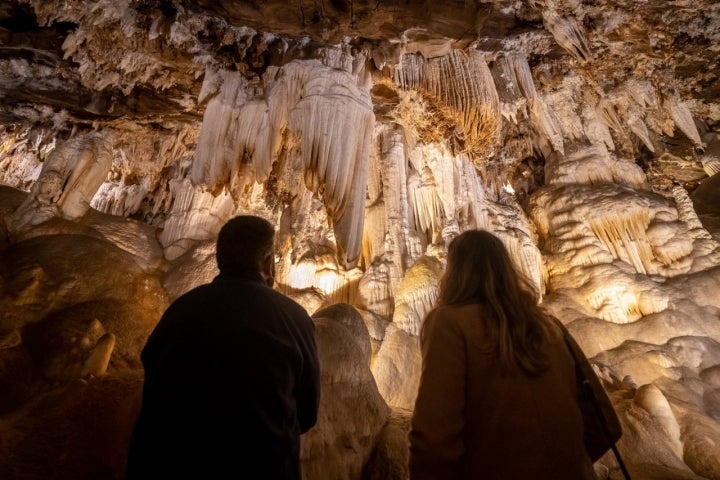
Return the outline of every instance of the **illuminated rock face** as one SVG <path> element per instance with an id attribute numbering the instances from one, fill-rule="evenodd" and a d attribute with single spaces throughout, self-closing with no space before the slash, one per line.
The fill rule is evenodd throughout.
<path id="1" fill-rule="evenodd" d="M 449 240 L 470 227 L 487 229 L 499 235 L 549 311 L 566 323 L 597 367 L 626 427 L 620 447 L 635 478 L 720 478 L 720 175 L 720 90 L 716 64 L 720 30 L 720 6 L 713 2 L 578 2 L 541 1 L 478 3 L 466 2 L 306 2 L 297 10 L 282 2 L 174 1 L 100 2 L 11 0 L 0 7 L 0 94 L 0 391 L 0 437 L 7 455 L 0 455 L 0 478 L 115 478 L 122 474 L 125 444 L 138 406 L 141 372 L 138 355 L 147 335 L 170 300 L 215 276 L 214 238 L 223 222 L 237 213 L 255 213 L 277 224 L 277 288 L 301 302 L 316 319 L 326 379 L 321 424 L 303 440 L 305 478 L 407 478 L 405 436 L 420 373 L 418 338 L 424 317 L 433 306 Z M 36 446 L 60 452 L 58 459 L 36 460 Z M 616 468 L 610 457 L 597 464 L 599 474 Z"/>

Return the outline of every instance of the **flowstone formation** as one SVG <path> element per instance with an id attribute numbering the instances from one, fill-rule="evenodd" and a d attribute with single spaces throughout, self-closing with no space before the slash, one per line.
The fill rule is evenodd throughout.
<path id="1" fill-rule="evenodd" d="M 304 478 L 407 479 L 407 431 L 420 373 L 419 337 L 424 317 L 434 305 L 448 242 L 464 229 L 481 228 L 497 233 L 549 312 L 566 324 L 597 368 L 626 429 L 619 446 L 634 479 L 720 479 L 720 91 L 720 5 L 714 2 L 531 1 L 459 2 L 259 2 L 159 0 L 9 0 L 0 9 L 0 367 L 0 478 L 122 479 L 127 442 L 139 404 L 142 372 L 138 353 L 169 301 L 215 276 L 214 241 L 221 224 L 240 212 L 260 215 L 277 225 L 276 288 L 302 303 L 316 321 L 323 371 L 323 398 L 318 426 L 303 437 Z M 622 478 L 610 454 L 595 464 L 599 478 Z"/>

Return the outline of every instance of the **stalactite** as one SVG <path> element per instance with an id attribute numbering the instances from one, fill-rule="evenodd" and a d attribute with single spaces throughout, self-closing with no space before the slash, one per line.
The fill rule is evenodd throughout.
<path id="1" fill-rule="evenodd" d="M 708 176 L 712 176 L 720 172 L 720 158 L 707 157 L 703 157 L 701 160 L 703 169 Z"/>
<path id="2" fill-rule="evenodd" d="M 421 223 L 427 224 L 417 231 L 425 231 L 425 227 L 429 227 L 428 232 L 433 233 L 438 232 L 446 220 L 452 218 L 456 209 L 456 199 L 458 195 L 456 180 L 456 165 L 453 154 L 447 150 L 444 145 L 432 144 L 427 145 L 423 144 L 416 147 L 408 155 L 408 159 L 415 172 L 420 172 L 419 184 L 414 177 L 410 179 L 415 183 L 407 185 L 411 196 L 411 203 L 417 212 L 424 214 L 425 218 Z M 419 217 L 415 216 L 416 224 Z M 418 204 L 423 207 L 418 209 Z"/>
<path id="3" fill-rule="evenodd" d="M 394 309 L 394 297 L 407 268 L 416 257 L 411 251 L 411 238 L 415 235 L 410 226 L 412 219 L 412 213 L 408 198 L 407 163 L 405 156 L 405 147 L 401 131 L 396 128 L 384 126 L 379 128 L 374 137 L 373 148 L 370 158 L 370 170 L 368 182 L 368 203 L 366 214 L 363 249 L 365 272 L 359 287 L 359 299 L 362 307 L 387 319 L 391 319 Z"/>
<path id="4" fill-rule="evenodd" d="M 242 173 L 242 152 L 246 150 L 244 139 L 239 137 L 242 107 L 248 100 L 246 90 L 246 81 L 239 72 L 222 72 L 222 82 L 216 95 L 209 100 L 203 119 L 194 160 L 190 174 L 190 178 L 195 185 L 202 185 L 211 191 L 216 191 L 226 185 L 235 185 L 238 180 L 237 176 Z M 261 125 L 265 119 L 261 117 L 254 120 Z M 208 77 L 208 83 L 213 77 Z"/>
<path id="5" fill-rule="evenodd" d="M 308 80 L 305 89 L 305 95 L 290 113 L 288 128 L 291 132 L 298 132 L 300 136 L 300 146 L 305 166 L 305 184 L 313 192 L 322 192 L 325 205 L 331 218 L 338 243 L 338 258 L 347 269 L 353 267 L 359 259 L 361 250 L 369 151 L 371 136 L 374 125 L 374 116 L 368 93 L 357 88 L 352 75 L 339 71 L 325 71 L 326 75 Z"/>
<path id="6" fill-rule="evenodd" d="M 515 235 L 503 235 L 501 231 L 500 238 L 506 246 L 516 268 L 523 277 L 528 280 L 530 284 L 534 289 L 538 300 L 542 299 L 544 292 L 543 267 L 542 254 L 532 240 L 525 235 L 519 237 Z"/>
<path id="7" fill-rule="evenodd" d="M 411 229 L 409 224 L 411 216 L 410 204 L 408 196 L 407 165 L 405 158 L 405 147 L 400 132 L 394 130 L 381 132 L 379 136 L 379 153 L 381 165 L 381 176 L 387 221 L 389 225 L 388 238 L 390 252 L 393 267 L 390 273 L 390 288 L 393 293 L 397 290 L 404 272 L 410 266 L 412 259 L 410 244 Z"/>
<path id="8" fill-rule="evenodd" d="M 651 152 L 655 152 L 655 146 L 651 138 L 646 119 L 648 115 L 648 108 L 656 105 L 653 99 L 652 94 L 645 85 L 633 82 L 618 89 L 600 100 L 596 109 L 599 117 L 605 124 L 623 138 L 628 138 L 625 125 Z"/>
<path id="9" fill-rule="evenodd" d="M 92 199 L 91 206 L 97 210 L 119 216 L 128 217 L 140 209 L 141 204 L 146 197 L 151 186 L 150 178 L 145 177 L 138 183 L 134 185 L 126 185 L 120 182 L 113 182 L 107 181 L 103 183 Z"/>
<path id="10" fill-rule="evenodd" d="M 167 184 L 170 180 L 183 178 L 191 162 L 199 133 L 195 126 L 187 126 L 178 130 L 133 135 L 118 135 L 113 146 L 114 155 L 111 169 L 106 180 L 92 199 L 91 206 L 100 211 L 126 217 L 142 217 L 145 222 L 159 225 L 164 219 L 164 213 L 170 209 L 170 199 L 168 190 L 159 186 Z"/>
<path id="11" fill-rule="evenodd" d="M 490 67 L 491 74 L 492 74 L 499 100 L 503 104 L 515 105 L 520 99 L 524 98 L 517 80 L 515 76 L 515 72 L 511 65 L 511 61 L 508 55 L 503 55 L 494 60 Z"/>
<path id="12" fill-rule="evenodd" d="M 395 79 L 395 83 L 405 89 L 420 90 L 423 86 L 424 79 L 425 75 L 424 71 L 425 65 L 425 60 L 421 55 L 411 54 L 402 56 L 401 62 L 397 67 L 394 75 Z"/>
<path id="13" fill-rule="evenodd" d="M 562 130 L 557 119 L 541 97 L 537 97 L 530 102 L 531 118 L 533 126 L 537 131 L 541 138 L 548 141 L 553 151 L 564 153 L 564 143 Z M 550 155 L 550 151 L 545 152 L 545 154 Z"/>
<path id="14" fill-rule="evenodd" d="M 522 119 L 527 117 L 527 100 L 533 98 L 537 95 L 529 66 L 524 55 L 513 53 L 509 53 L 499 57 L 493 62 L 491 70 L 500 102 L 503 117 L 518 125 L 518 115 Z"/>
<path id="15" fill-rule="evenodd" d="M 417 231 L 431 234 L 439 230 L 442 220 L 445 216 L 443 205 L 437 192 L 435 183 L 431 173 L 427 167 L 420 173 L 412 172 L 408 179 L 408 190 L 410 194 L 410 203 L 412 207 L 415 226 Z"/>
<path id="16" fill-rule="evenodd" d="M 584 62 L 592 59 L 592 54 L 582 29 L 575 19 L 571 18 L 563 18 L 553 11 L 547 9 L 543 11 L 543 23 L 546 29 L 551 32 L 558 44 L 576 58 L 580 61 Z"/>
<path id="17" fill-rule="evenodd" d="M 581 118 L 578 114 L 578 103 L 577 98 L 582 95 L 582 90 L 585 86 L 585 81 L 575 75 L 569 75 L 564 78 L 563 83 L 566 87 L 558 91 L 547 94 L 542 97 L 548 111 L 552 112 L 552 117 L 556 121 L 564 141 L 565 147 L 572 144 L 586 141 L 585 134 Z"/>
<path id="18" fill-rule="evenodd" d="M 219 90 L 208 102 L 191 175 L 193 183 L 215 192 L 225 184 L 234 197 L 238 197 L 249 182 L 265 182 L 281 147 L 281 133 L 287 129 L 293 147 L 297 141 L 304 167 L 305 184 L 308 189 L 321 195 L 333 224 L 337 245 L 338 258 L 345 267 L 352 268 L 359 259 L 362 247 L 363 214 L 370 140 L 374 119 L 360 56 L 350 63 L 344 54 L 337 57 L 327 54 L 325 62 L 340 63 L 353 71 L 327 67 L 320 61 L 294 61 L 267 74 L 264 98 L 248 99 L 246 82 L 238 73 L 222 73 L 220 86 L 215 74 L 208 76 L 203 91 L 203 98 L 212 96 L 214 89 Z"/>
<path id="19" fill-rule="evenodd" d="M 365 220 L 362 245 L 362 252 L 363 264 L 367 266 L 371 265 L 375 261 L 386 251 L 385 238 L 388 231 L 387 218 L 385 204 L 383 200 L 378 200 L 371 205 L 366 207 L 365 212 Z"/>
<path id="20" fill-rule="evenodd" d="M 488 211 L 486 206 L 487 196 L 477 171 L 469 160 L 465 156 L 461 155 L 455 158 L 456 183 L 456 210 L 453 218 L 460 224 L 467 225 L 471 228 L 488 228 L 489 224 Z"/>
<path id="21" fill-rule="evenodd" d="M 395 74 L 395 81 L 401 88 L 421 90 L 436 102 L 445 115 L 457 122 L 464 137 L 466 150 L 478 153 L 494 145 L 498 140 L 501 124 L 500 102 L 492 74 L 480 52 L 474 50 L 467 54 L 453 49 L 449 55 L 424 61 L 419 55 L 405 55 Z"/>
<path id="22" fill-rule="evenodd" d="M 621 119 L 618 115 L 615 105 L 615 103 L 611 97 L 605 97 L 599 101 L 596 107 L 597 116 L 610 128 L 620 135 L 624 135 L 624 130 Z"/>
<path id="23" fill-rule="evenodd" d="M 586 138 L 594 145 L 605 145 L 608 150 L 613 151 L 615 150 L 615 144 L 609 129 L 608 123 L 600 118 L 596 109 L 588 105 L 584 105 L 582 111 L 582 116 L 584 129 Z"/>
<path id="24" fill-rule="evenodd" d="M 675 96 L 671 95 L 666 98 L 663 105 L 679 129 L 692 141 L 694 145 L 698 146 L 702 145 L 699 133 L 693 119 L 692 114 L 686 104 Z"/>
<path id="25" fill-rule="evenodd" d="M 165 249 L 165 255 L 168 260 L 173 260 L 185 253 L 193 241 L 210 239 L 216 235 L 225 221 L 231 217 L 235 210 L 235 204 L 231 195 L 225 190 L 216 195 L 192 185 L 188 179 L 170 181 L 170 189 L 173 197 L 172 206 L 158 239 Z"/>
<path id="26" fill-rule="evenodd" d="M 626 123 L 630 128 L 631 131 L 643 142 L 650 152 L 655 152 L 655 148 L 651 139 L 650 140 L 650 135 L 646 125 L 640 113 L 634 109 L 629 109 L 626 115 Z"/>
<path id="27" fill-rule="evenodd" d="M 32 153 L 19 146 L 12 148 L 12 153 L 7 153 L 0 151 L 0 183 L 23 190 L 28 191 L 40 175 L 43 163 Z"/>
<path id="28" fill-rule="evenodd" d="M 589 220 L 589 224 L 593 232 L 603 243 L 615 258 L 626 262 L 633 266 L 637 272 L 645 274 L 652 274 L 656 273 L 655 269 L 652 264 L 653 256 L 652 249 L 648 242 L 646 234 L 650 221 L 649 209 L 638 206 L 631 206 L 624 209 L 623 213 L 617 212 L 603 215 L 600 211 L 598 216 Z"/>
<path id="29" fill-rule="evenodd" d="M 537 95 L 531 70 L 528 63 L 525 55 L 521 54 L 513 54 L 508 57 L 508 63 L 512 70 L 514 78 L 522 94 L 528 99 L 534 99 Z"/>
<path id="30" fill-rule="evenodd" d="M 636 79 L 630 79 L 622 85 L 623 90 L 627 92 L 634 102 L 642 108 L 654 109 L 658 109 L 658 99 L 654 88 L 650 82 Z"/>

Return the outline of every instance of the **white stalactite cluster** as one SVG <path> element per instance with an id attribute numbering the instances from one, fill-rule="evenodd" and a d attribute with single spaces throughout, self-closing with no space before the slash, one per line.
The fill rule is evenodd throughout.
<path id="1" fill-rule="evenodd" d="M 564 17 L 560 15 L 553 9 L 543 9 L 542 13 L 544 26 L 554 37 L 558 44 L 579 61 L 583 62 L 591 60 L 593 56 L 586 38 L 586 35 L 582 28 L 573 17 Z"/>
<path id="2" fill-rule="evenodd" d="M 629 138 L 636 137 L 652 152 L 657 151 L 653 134 L 674 136 L 676 126 L 696 146 L 702 145 L 699 133 L 686 104 L 673 95 L 658 92 L 655 87 L 646 81 L 631 80 L 613 90 L 599 100 L 596 108 L 598 117 L 608 128 L 612 130 L 623 140 L 627 142 Z M 612 150 L 616 149 L 614 144 L 607 147 Z M 662 95 L 665 100 L 659 100 Z"/>
<path id="3" fill-rule="evenodd" d="M 416 54 L 405 55 L 395 72 L 395 81 L 401 88 L 420 90 L 435 101 L 438 108 L 449 118 L 457 122 L 466 144 L 465 149 L 476 154 L 491 148 L 497 143 L 501 124 L 501 115 L 499 99 L 492 75 L 481 52 L 474 50 L 465 53 L 455 49 L 447 55 L 427 60 Z"/>
<path id="4" fill-rule="evenodd" d="M 227 185 L 232 196 L 237 199 L 251 182 L 266 182 L 282 148 L 297 148 L 304 167 L 305 187 L 321 196 L 333 224 L 339 258 L 343 266 L 349 268 L 357 263 L 361 253 L 368 157 L 374 120 L 361 58 L 350 64 L 351 71 L 326 65 L 319 61 L 294 61 L 268 75 L 264 92 L 260 98 L 249 98 L 246 82 L 239 74 L 224 72 L 218 92 L 208 101 L 191 176 L 193 183 L 214 192 Z M 346 57 L 329 55 L 325 61 L 346 62 Z M 206 85 L 218 82 L 214 75 L 206 77 Z"/>

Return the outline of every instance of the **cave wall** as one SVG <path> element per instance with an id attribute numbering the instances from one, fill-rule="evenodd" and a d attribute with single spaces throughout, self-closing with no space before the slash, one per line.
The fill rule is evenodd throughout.
<path id="1" fill-rule="evenodd" d="M 0 215 L 0 366 L 2 443 L 5 450 L 0 469 L 12 478 L 39 478 L 51 470 L 64 478 L 113 478 L 122 473 L 123 449 L 137 404 L 141 375 L 138 351 L 171 299 L 214 276 L 213 241 L 223 221 L 240 212 L 261 215 L 278 226 L 277 288 L 301 302 L 328 333 L 353 319 L 354 329 L 343 342 L 326 332 L 318 340 L 327 352 L 368 339 L 372 351 L 350 348 L 352 368 L 333 365 L 324 419 L 302 448 L 308 479 L 336 471 L 338 478 L 405 478 L 403 437 L 419 376 L 418 331 L 436 297 L 447 241 L 468 228 L 485 228 L 499 235 L 549 311 L 566 323 L 595 365 L 621 415 L 626 434 L 619 444 L 635 478 L 720 478 L 720 294 L 719 93 L 717 47 L 720 34 L 720 6 L 715 3 L 578 1 L 365 3 L 197 2 L 168 1 L 110 2 L 13 0 L 0 7 Z M 595 466 L 601 477 L 617 478 L 617 466 L 609 456 Z M 363 393 L 352 409 L 344 406 L 354 390 Z M 351 434 L 336 430 L 343 418 Z"/>

